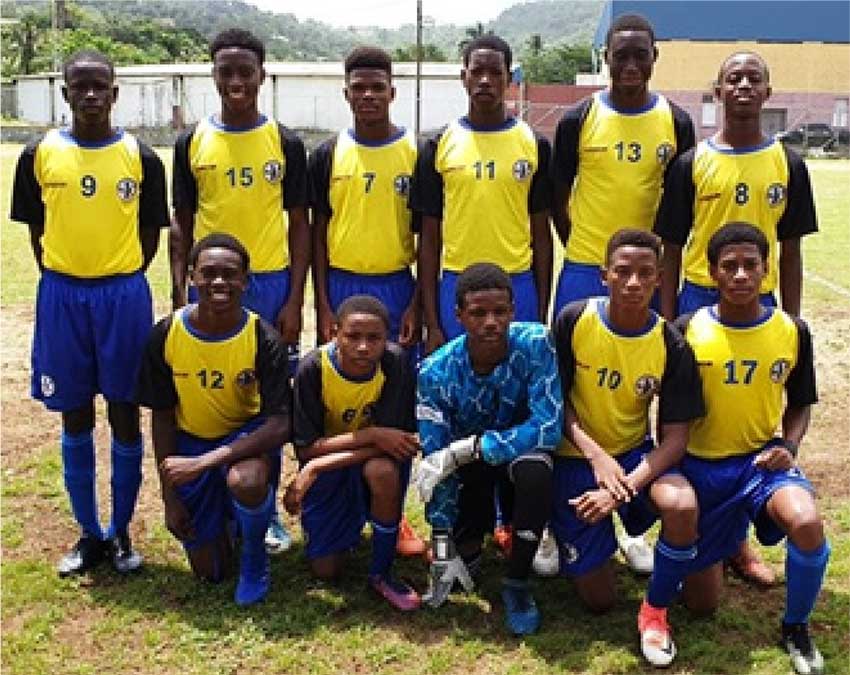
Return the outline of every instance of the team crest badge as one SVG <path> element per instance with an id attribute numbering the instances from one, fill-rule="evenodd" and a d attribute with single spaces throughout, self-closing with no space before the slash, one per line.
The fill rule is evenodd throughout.
<path id="1" fill-rule="evenodd" d="M 518 181 L 524 181 L 530 176 L 532 171 L 530 162 L 524 159 L 520 159 L 513 164 L 512 171 L 513 177 Z"/>
<path id="2" fill-rule="evenodd" d="M 664 143 L 660 144 L 656 150 L 656 157 L 659 164 L 665 165 L 669 162 L 673 155 L 674 149 L 671 143 Z"/>
<path id="3" fill-rule="evenodd" d="M 256 373 L 253 369 L 245 369 L 238 373 L 235 379 L 236 384 L 241 388 L 246 388 L 256 383 L 257 380 Z"/>
<path id="4" fill-rule="evenodd" d="M 138 189 L 137 182 L 131 178 L 124 178 L 119 180 L 116 186 L 116 191 L 118 196 L 122 201 L 127 202 L 131 201 L 136 196 Z"/>
<path id="5" fill-rule="evenodd" d="M 40 380 L 40 384 L 42 395 L 46 397 L 51 397 L 55 392 L 55 384 L 53 378 L 47 375 L 41 375 Z"/>
<path id="6" fill-rule="evenodd" d="M 786 195 L 786 187 L 780 183 L 773 183 L 768 187 L 766 195 L 768 203 L 771 207 L 775 207 L 785 201 Z"/>
<path id="7" fill-rule="evenodd" d="M 281 162 L 274 160 L 268 160 L 263 167 L 263 175 L 267 182 L 274 184 L 281 181 L 283 174 L 283 168 Z"/>
<path id="8" fill-rule="evenodd" d="M 643 375 L 638 378 L 635 384 L 635 393 L 640 398 L 649 398 L 655 394 L 659 389 L 660 384 L 659 379 L 652 375 Z"/>
<path id="9" fill-rule="evenodd" d="M 791 366 L 790 361 L 786 359 L 779 359 L 774 361 L 770 368 L 769 373 L 770 378 L 774 383 L 778 383 L 782 382 L 789 371 Z"/>
<path id="10" fill-rule="evenodd" d="M 407 197 L 409 193 L 410 183 L 411 179 L 410 175 L 400 174 L 394 178 L 393 184 L 394 190 L 398 196 Z"/>

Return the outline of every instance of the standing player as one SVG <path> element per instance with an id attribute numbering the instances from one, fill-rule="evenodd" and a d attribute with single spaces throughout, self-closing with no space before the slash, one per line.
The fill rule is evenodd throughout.
<path id="1" fill-rule="evenodd" d="M 610 71 L 610 86 L 567 111 L 557 128 L 552 163 L 554 194 L 553 217 L 558 235 L 565 247 L 564 263 L 556 290 L 553 317 L 569 302 L 607 294 L 599 269 L 605 264 L 606 246 L 613 233 L 622 226 L 651 230 L 660 199 L 663 177 L 673 158 L 694 146 L 694 127 L 687 113 L 660 94 L 650 92 L 648 85 L 658 53 L 652 25 L 640 15 L 622 15 L 614 20 L 606 36 L 605 59 Z M 620 546 L 630 566 L 640 573 L 651 573 L 652 550 L 642 539 L 627 536 L 620 539 Z"/>
<path id="2" fill-rule="evenodd" d="M 301 524 L 307 539 L 306 552 L 314 576 L 332 580 L 342 572 L 345 554 L 358 544 L 364 524 L 369 520 L 372 530 L 372 557 L 369 570 L 369 585 L 395 608 L 405 611 L 418 609 L 421 599 L 411 587 L 391 576 L 405 491 L 412 459 L 419 447 L 414 433 L 415 377 L 407 355 L 396 345 L 387 342 L 389 315 L 383 304 L 372 296 L 352 295 L 338 306 L 333 340 L 311 352 L 301 361 L 295 379 L 295 448 L 302 468 L 285 501 L 291 510 L 302 507 Z"/>
<path id="3" fill-rule="evenodd" d="M 552 510 L 552 452 L 562 433 L 562 397 L 552 341 L 547 329 L 539 323 L 513 322 L 514 304 L 510 276 L 494 264 L 480 263 L 468 267 L 456 280 L 456 315 L 465 332 L 426 359 L 420 371 L 416 407 L 419 435 L 423 450 L 416 481 L 432 530 L 434 561 L 431 566 L 431 589 L 426 601 L 436 608 L 445 601 L 455 579 L 471 589 L 470 575 L 480 564 L 483 536 L 494 527 L 493 491 L 497 481 L 508 487 L 504 494 L 515 532 L 502 589 L 508 629 L 517 636 L 536 632 L 541 618 L 527 581 L 542 532 Z"/>
<path id="4" fill-rule="evenodd" d="M 423 145 L 418 158 L 411 191 L 411 207 L 422 216 L 419 269 L 419 279 L 424 322 L 427 328 L 426 353 L 464 332 L 455 315 L 455 287 L 459 273 L 473 262 L 494 262 L 511 274 L 518 321 L 543 321 L 547 315 L 551 287 L 552 245 L 549 217 L 550 193 L 548 171 L 550 148 L 548 141 L 536 135 L 525 122 L 506 116 L 504 97 L 510 75 L 512 53 L 508 44 L 494 35 L 476 38 L 464 48 L 461 79 L 469 97 L 468 115 L 453 122 Z"/>
<path id="5" fill-rule="evenodd" d="M 293 371 L 296 362 L 305 282 L 310 256 L 310 241 L 305 209 L 307 202 L 306 157 L 303 143 L 294 133 L 259 112 L 256 98 L 265 77 L 263 44 L 248 31 L 233 28 L 219 33 L 210 44 L 214 81 L 221 100 L 221 111 L 199 122 L 179 136 L 175 147 L 173 175 L 174 223 L 171 230 L 170 249 L 173 305 L 176 309 L 186 302 L 187 254 L 194 240 L 214 232 L 225 232 L 237 238 L 248 250 L 252 264 L 249 286 L 242 300 L 246 306 L 278 329 L 288 347 Z M 267 540 L 271 553 L 288 549 L 291 538 L 274 512 Z M 279 481 L 280 461 L 271 470 L 275 490 Z"/>
<path id="6" fill-rule="evenodd" d="M 130 134 L 111 125 L 111 110 L 118 94 L 112 62 L 97 51 L 81 51 L 64 63 L 62 95 L 72 110 L 71 129 L 52 130 L 25 148 L 17 164 L 10 218 L 29 224 L 34 257 L 42 274 L 38 286 L 32 360 L 32 395 L 50 410 L 62 412 L 62 457 L 65 484 L 82 537 L 58 565 L 60 576 L 85 572 L 110 555 L 115 569 L 124 573 L 138 568 L 142 559 L 132 548 L 128 530 L 141 481 L 142 438 L 133 394 L 141 356 L 152 321 L 152 300 L 144 272 L 157 251 L 160 229 L 168 224 L 164 169 L 156 154 Z M 99 391 L 105 397 L 112 436 L 112 519 L 105 534 L 99 522 L 95 495 L 94 397 Z"/>
<path id="7" fill-rule="evenodd" d="M 737 222 L 720 228 L 706 243 L 710 274 L 719 294 L 719 303 L 680 318 L 677 322 L 694 351 L 699 365 L 707 415 L 691 424 L 688 450 L 680 468 L 696 492 L 700 508 L 698 553 L 685 584 L 685 603 L 702 613 L 713 611 L 719 603 L 722 584 L 721 562 L 744 538 L 751 521 L 762 544 L 776 544 L 786 537 L 786 605 L 781 630 L 781 645 L 789 652 L 794 670 L 802 675 L 823 672 L 823 658 L 810 639 L 808 621 L 822 583 L 830 551 L 813 496 L 813 488 L 796 464 L 798 449 L 809 424 L 811 404 L 817 402 L 811 334 L 803 321 L 775 308 L 762 306 L 758 295 L 769 269 L 769 241 L 758 228 Z M 664 621 L 669 601 L 656 609 L 644 603 L 639 621 L 654 614 Z M 668 586 L 676 587 L 682 576 L 668 579 Z M 668 568 L 665 573 L 672 576 L 679 570 Z"/>
<path id="8" fill-rule="evenodd" d="M 216 583 L 230 574 L 233 542 L 228 522 L 235 519 L 241 539 L 241 556 L 235 601 L 242 606 L 259 602 L 268 594 L 270 583 L 268 556 L 264 543 L 274 497 L 269 470 L 282 444 L 289 440 L 291 425 L 291 394 L 288 382 L 287 351 L 272 328 L 241 305 L 242 295 L 248 284 L 249 254 L 237 240 L 226 234 L 212 234 L 199 241 L 190 251 L 191 280 L 198 292 L 198 303 L 185 306 L 157 324 L 150 336 L 139 380 L 138 400 L 152 411 L 152 432 L 168 529 L 183 543 L 193 572 L 199 577 Z"/>
<path id="9" fill-rule="evenodd" d="M 642 534 L 660 514 L 662 524 L 648 596 L 670 599 L 678 589 L 665 583 L 669 568 L 685 571 L 696 554 L 697 500 L 691 487 L 680 474 L 668 471 L 684 456 L 689 422 L 705 414 L 696 362 L 693 353 L 680 334 L 649 308 L 660 281 L 660 241 L 646 230 L 623 229 L 610 238 L 602 274 L 610 297 L 571 302 L 556 319 L 553 330 L 565 400 L 565 438 L 555 462 L 555 498 L 551 525 L 560 548 L 563 574 L 574 578 L 580 598 L 593 612 L 608 611 L 616 601 L 615 578 L 609 560 L 617 547 L 611 515 L 617 510 L 629 534 Z M 655 665 L 665 665 L 663 658 L 674 655 L 668 632 L 642 631 L 642 649 Z M 650 436 L 649 407 L 657 395 L 659 416 L 658 444 Z"/>

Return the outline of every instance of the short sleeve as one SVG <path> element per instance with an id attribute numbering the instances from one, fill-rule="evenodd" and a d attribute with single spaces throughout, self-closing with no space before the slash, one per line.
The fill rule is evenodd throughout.
<path id="1" fill-rule="evenodd" d="M 444 198 L 443 192 L 444 186 L 442 176 L 436 171 L 436 152 L 442 132 L 420 144 L 410 190 L 409 205 L 412 212 L 441 219 L 443 214 Z"/>
<path id="2" fill-rule="evenodd" d="M 324 421 L 324 408 L 322 398 L 320 351 L 315 348 L 311 353 L 304 357 L 299 363 L 293 384 L 294 413 L 293 418 L 293 425 L 294 429 L 293 442 L 296 448 L 306 448 L 325 436 Z"/>
<path id="3" fill-rule="evenodd" d="M 25 146 L 19 157 L 16 168 L 12 196 L 10 218 L 16 221 L 34 225 L 44 225 L 45 211 L 42 199 L 41 188 L 35 176 L 35 155 L 41 138 Z"/>
<path id="4" fill-rule="evenodd" d="M 573 384 L 575 372 L 575 357 L 572 342 L 575 325 L 587 306 L 587 300 L 580 300 L 567 304 L 555 319 L 552 331 L 557 357 L 558 367 L 564 401 L 568 400 L 569 393 Z"/>
<path id="5" fill-rule="evenodd" d="M 665 174 L 669 171 L 675 159 L 694 147 L 696 142 L 694 125 L 690 116 L 684 109 L 669 101 L 673 117 L 674 133 L 676 144 L 676 153 L 667 166 L 665 170 Z"/>
<path id="6" fill-rule="evenodd" d="M 551 149 L 549 141 L 544 137 L 536 134 L 538 158 L 538 166 L 532 179 L 528 200 L 528 210 L 531 215 L 551 209 L 552 194 L 550 173 Z"/>
<path id="7" fill-rule="evenodd" d="M 329 217 L 333 214 L 329 199 L 330 179 L 336 137 L 324 142 L 317 148 L 311 152 L 308 163 L 309 203 L 314 212 Z"/>
<path id="8" fill-rule="evenodd" d="M 257 340 L 256 371 L 259 382 L 261 403 L 260 413 L 266 417 L 277 415 L 290 417 L 292 412 L 292 394 L 289 382 L 289 368 L 287 351 L 278 334 L 269 324 L 258 318 L 257 323 Z"/>
<path id="9" fill-rule="evenodd" d="M 554 145 L 550 173 L 554 182 L 571 187 L 577 174 L 579 161 L 578 157 L 580 128 L 589 110 L 592 100 L 588 97 L 566 111 L 556 128 Z"/>
<path id="10" fill-rule="evenodd" d="M 289 209 L 308 206 L 308 188 L 306 151 L 302 140 L 293 132 L 284 126 L 279 124 L 282 151 L 286 162 L 285 173 L 283 183 L 282 208 Z"/>
<path id="11" fill-rule="evenodd" d="M 178 404 L 178 396 L 174 383 L 172 369 L 165 359 L 164 352 L 166 339 L 172 324 L 173 314 L 157 323 L 151 331 L 142 358 L 136 393 L 136 400 L 139 405 L 154 410 L 165 410 L 173 408 Z"/>
<path id="12" fill-rule="evenodd" d="M 175 210 L 186 209 L 196 213 L 198 204 L 198 194 L 197 183 L 191 169 L 189 157 L 189 149 L 195 129 L 194 125 L 180 134 L 176 140 L 173 158 L 172 179 L 172 203 Z"/>
<path id="13" fill-rule="evenodd" d="M 666 363 L 660 386 L 659 405 L 659 418 L 662 423 L 676 423 L 689 421 L 706 415 L 699 372 L 693 351 L 677 329 L 667 322 L 663 324 L 663 334 L 666 351 Z"/>
<path id="14" fill-rule="evenodd" d="M 693 147 L 676 159 L 672 164 L 665 177 L 662 198 L 656 217 L 654 232 L 665 241 L 681 246 L 685 244 L 693 224 L 695 190 L 692 177 L 694 153 Z"/>
<path id="15" fill-rule="evenodd" d="M 785 383 L 788 405 L 794 407 L 802 407 L 816 403 L 818 399 L 816 385 L 812 339 L 810 331 L 806 323 L 798 318 L 794 319 L 798 332 L 798 352 L 796 364 Z"/>
<path id="16" fill-rule="evenodd" d="M 167 227 L 170 222 L 168 210 L 166 191 L 166 177 L 163 163 L 155 152 L 145 144 L 140 142 L 139 144 L 142 166 L 142 182 L 140 192 L 139 217 L 139 226 L 147 228 L 156 228 Z"/>
<path id="17" fill-rule="evenodd" d="M 777 225 L 777 236 L 780 241 L 799 238 L 818 231 L 813 193 L 809 174 L 805 163 L 798 154 L 784 146 L 789 169 L 789 181 L 786 208 Z"/>
<path id="18" fill-rule="evenodd" d="M 389 342 L 381 361 L 381 366 L 386 378 L 380 397 L 376 404 L 374 415 L 375 424 L 379 426 L 390 427 L 411 432 L 416 432 L 415 408 L 416 384 L 416 376 L 410 364 L 409 358 L 399 346 Z"/>

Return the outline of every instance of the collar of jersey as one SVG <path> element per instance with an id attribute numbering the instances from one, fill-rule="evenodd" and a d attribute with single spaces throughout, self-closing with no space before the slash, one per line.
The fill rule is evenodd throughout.
<path id="1" fill-rule="evenodd" d="M 774 307 L 764 307 L 767 311 L 761 316 L 754 321 L 738 323 L 725 321 L 720 317 L 717 311 L 717 305 L 713 305 L 708 308 L 709 315 L 718 323 L 726 327 L 737 329 L 744 329 L 756 327 L 768 321 L 773 315 L 774 311 Z"/>
<path id="2" fill-rule="evenodd" d="M 505 365 L 509 363 L 513 344 L 512 335 L 509 327 L 507 336 L 508 346 L 505 358 L 501 361 L 488 373 L 484 374 L 480 374 L 475 371 L 473 367 L 468 347 L 468 337 L 466 333 L 461 336 L 462 344 L 463 365 L 466 371 L 472 374 L 474 381 L 479 382 L 487 382 L 498 377 L 500 371 Z"/>
<path id="3" fill-rule="evenodd" d="M 616 107 L 611 100 L 609 90 L 605 90 L 598 93 L 598 97 L 601 103 L 610 109 L 622 115 L 637 115 L 645 113 L 653 109 L 658 101 L 658 93 L 651 93 L 649 103 L 641 108 L 635 109 L 621 109 Z"/>
<path id="4" fill-rule="evenodd" d="M 327 353 L 330 363 L 336 373 L 345 380 L 356 383 L 364 383 L 369 381 L 374 377 L 377 370 L 377 365 L 369 375 L 359 376 L 351 376 L 344 373 L 339 365 L 336 352 L 336 342 L 332 342 L 328 344 Z"/>
<path id="5" fill-rule="evenodd" d="M 92 149 L 106 147 L 119 141 L 124 137 L 124 130 L 119 128 L 116 133 L 106 139 L 99 141 L 84 141 L 73 136 L 70 128 L 62 128 L 59 132 L 62 138 L 80 147 Z"/>
<path id="6" fill-rule="evenodd" d="M 374 141 L 358 138 L 355 133 L 354 129 L 350 128 L 346 131 L 352 140 L 359 145 L 367 147 L 380 147 L 389 145 L 403 138 L 406 132 L 406 128 L 399 128 L 398 132 L 387 139 L 380 141 Z"/>
<path id="7" fill-rule="evenodd" d="M 736 155 L 752 153 L 765 149 L 773 145 L 775 141 L 773 138 L 768 138 L 762 143 L 757 145 L 740 148 L 722 148 L 716 145 L 712 136 L 705 141 L 711 149 L 719 153 Z"/>
<path id="8" fill-rule="evenodd" d="M 516 118 L 510 117 L 506 118 L 505 121 L 500 124 L 493 126 L 486 126 L 474 125 L 466 115 L 457 120 L 462 127 L 468 130 L 476 132 L 498 132 L 507 130 L 513 128 L 517 122 Z"/>
<path id="9" fill-rule="evenodd" d="M 201 332 L 192 326 L 189 320 L 189 315 L 192 309 L 196 304 L 185 306 L 181 314 L 181 320 L 186 330 L 195 338 L 207 342 L 222 342 L 230 339 L 237 335 L 242 331 L 246 324 L 249 316 L 247 311 L 243 309 L 241 319 L 235 328 L 225 334 L 211 335 Z"/>
<path id="10" fill-rule="evenodd" d="M 641 328 L 635 331 L 624 331 L 616 328 L 610 322 L 607 312 L 608 298 L 598 298 L 596 306 L 596 310 L 599 317 L 608 330 L 620 337 L 640 337 L 649 333 L 655 326 L 658 320 L 658 316 L 654 311 L 650 309 L 650 317 L 646 324 Z"/>
<path id="11" fill-rule="evenodd" d="M 218 129 L 229 132 L 243 132 L 250 131 L 264 125 L 267 121 L 267 117 L 261 113 L 255 123 L 247 126 L 242 126 L 228 125 L 216 119 L 215 115 L 211 114 L 208 119 L 211 125 Z"/>

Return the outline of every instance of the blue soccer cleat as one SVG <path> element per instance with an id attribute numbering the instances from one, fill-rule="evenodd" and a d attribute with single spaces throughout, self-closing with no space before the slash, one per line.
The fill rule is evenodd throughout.
<path id="1" fill-rule="evenodd" d="M 518 636 L 533 634 L 538 630 L 540 623 L 540 614 L 530 590 L 528 581 L 509 579 L 504 579 L 501 594 L 505 607 L 507 626 L 511 633 Z"/>

